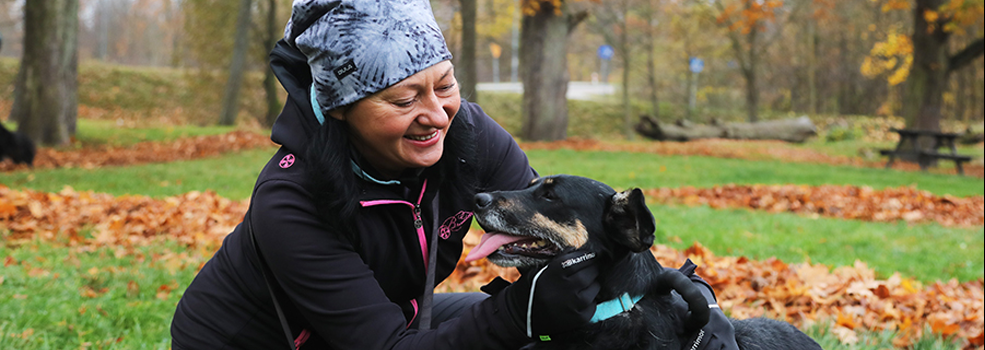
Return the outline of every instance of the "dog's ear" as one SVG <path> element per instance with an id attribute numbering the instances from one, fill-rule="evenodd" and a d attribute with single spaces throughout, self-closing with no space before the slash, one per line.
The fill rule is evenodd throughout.
<path id="1" fill-rule="evenodd" d="M 639 187 L 612 195 L 604 213 L 604 223 L 606 228 L 617 242 L 627 247 L 634 252 L 641 252 L 649 249 L 653 245 L 655 228 L 654 219 L 645 202 L 644 196 Z"/>

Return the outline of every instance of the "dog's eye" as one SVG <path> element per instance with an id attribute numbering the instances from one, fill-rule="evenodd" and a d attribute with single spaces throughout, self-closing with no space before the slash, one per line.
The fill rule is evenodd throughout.
<path id="1" fill-rule="evenodd" d="M 554 192 L 550 191 L 543 191 L 541 195 L 542 197 L 543 198 L 549 201 L 552 201 L 558 199 Z"/>

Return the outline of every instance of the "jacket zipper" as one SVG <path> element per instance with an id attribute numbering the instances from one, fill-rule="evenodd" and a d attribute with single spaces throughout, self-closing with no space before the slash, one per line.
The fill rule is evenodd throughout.
<path id="1" fill-rule="evenodd" d="M 428 244 L 426 232 L 424 231 L 420 205 L 426 190 L 427 180 L 425 179 L 423 183 L 417 203 L 413 203 L 402 200 L 382 200 L 360 201 L 361 207 L 367 207 L 391 204 L 399 204 L 411 207 L 411 213 L 414 220 L 414 226 L 418 237 L 422 255 L 425 274 L 426 276 L 428 269 L 429 256 L 428 249 Z M 414 315 L 408 323 L 407 328 L 415 320 L 419 312 L 419 306 L 416 299 L 412 299 L 410 302 L 414 310 Z"/>

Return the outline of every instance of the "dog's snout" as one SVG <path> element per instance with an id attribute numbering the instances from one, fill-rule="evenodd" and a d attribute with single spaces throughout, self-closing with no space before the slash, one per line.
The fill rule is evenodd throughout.
<path id="1" fill-rule="evenodd" d="M 486 193 L 480 193 L 475 195 L 474 199 L 476 208 L 478 209 L 482 209 L 488 206 L 493 202 L 493 198 L 490 194 Z"/>

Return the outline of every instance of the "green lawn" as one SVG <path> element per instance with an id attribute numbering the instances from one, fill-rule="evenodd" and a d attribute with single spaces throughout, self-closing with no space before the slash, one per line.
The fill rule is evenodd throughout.
<path id="1" fill-rule="evenodd" d="M 946 228 L 933 224 L 876 223 L 737 210 L 713 210 L 706 207 L 655 206 L 651 207 L 658 220 L 658 237 L 680 249 L 698 240 L 720 255 L 745 255 L 759 260 L 775 255 L 788 262 L 811 261 L 831 266 L 850 265 L 857 259 L 867 262 L 885 276 L 899 270 L 906 276 L 926 281 L 955 278 L 965 281 L 982 277 L 984 246 L 981 227 L 974 229 Z M 977 178 L 875 169 L 775 162 L 659 155 L 619 152 L 594 152 L 533 150 L 528 152 L 531 162 L 542 174 L 566 173 L 596 178 L 617 188 L 639 187 L 644 188 L 694 186 L 707 187 L 728 183 L 745 184 L 843 184 L 864 185 L 879 189 L 888 187 L 913 186 L 941 195 L 948 194 L 959 196 L 983 195 L 983 182 Z M 49 192 L 59 192 L 67 183 L 79 191 L 92 191 L 115 194 L 138 194 L 160 197 L 176 195 L 195 190 L 211 190 L 232 200 L 249 198 L 256 176 L 275 149 L 264 148 L 212 158 L 168 163 L 94 169 L 60 169 L 0 174 L 0 183 L 16 188 L 23 187 Z M 678 237 L 681 243 L 675 244 L 672 237 Z M 946 249 L 948 254 L 937 253 Z"/>
<path id="2" fill-rule="evenodd" d="M 106 247 L 92 250 L 49 243 L 33 242 L 19 247 L 0 246 L 0 256 L 7 260 L 0 270 L 0 327 L 0 349 L 168 349 L 170 345 L 169 327 L 175 306 L 200 264 L 206 259 L 172 243 L 136 248 L 133 252 L 119 256 L 117 251 L 124 248 Z"/>
<path id="3" fill-rule="evenodd" d="M 720 256 L 745 256 L 759 261 L 773 256 L 789 263 L 809 261 L 831 267 L 850 266 L 857 260 L 867 263 L 883 279 L 895 272 L 926 282 L 956 278 L 961 281 L 981 279 L 985 273 L 985 231 L 982 227 L 972 228 L 946 228 L 936 224 L 879 223 L 827 218 L 815 218 L 787 213 L 773 214 L 742 209 L 717 210 L 704 206 L 697 207 L 650 205 L 656 221 L 656 241 L 683 250 L 698 241 Z"/>
<path id="4" fill-rule="evenodd" d="M 878 190 L 889 187 L 912 186 L 940 195 L 948 194 L 958 196 L 984 195 L 985 185 L 980 178 L 881 169 L 772 161 L 754 161 L 693 156 L 664 156 L 641 153 L 615 152 L 592 152 L 565 150 L 550 151 L 542 150 L 532 150 L 527 152 L 531 162 L 541 175 L 568 173 L 598 179 L 617 188 L 639 187 L 644 188 L 655 188 L 662 187 L 675 188 L 684 186 L 705 187 L 728 184 L 764 184 L 845 185 L 868 186 Z"/>
<path id="5" fill-rule="evenodd" d="M 78 121 L 78 141 L 85 146 L 96 145 L 125 146 L 140 142 L 150 141 L 167 142 L 180 138 L 210 135 L 224 134 L 236 130 L 235 126 L 209 126 L 203 127 L 186 125 L 157 127 L 128 127 L 120 126 L 116 122 L 108 120 L 88 120 L 84 119 Z"/>

